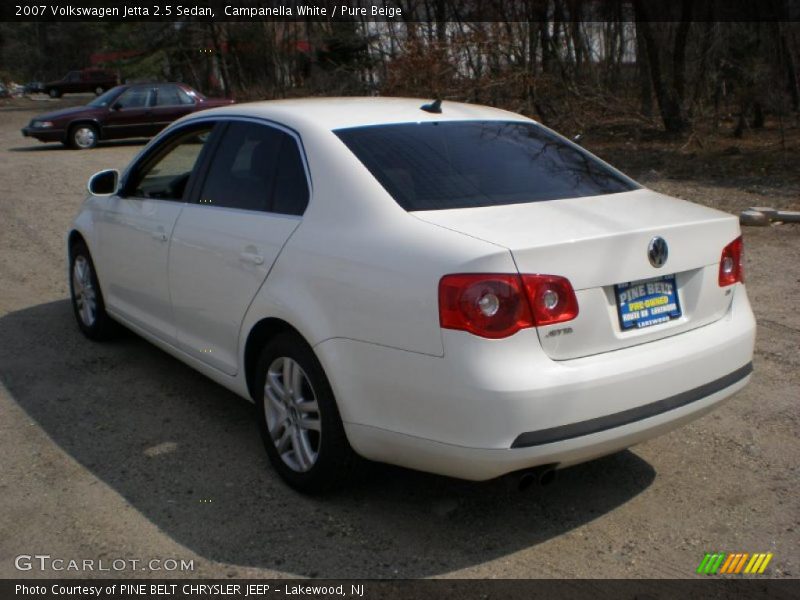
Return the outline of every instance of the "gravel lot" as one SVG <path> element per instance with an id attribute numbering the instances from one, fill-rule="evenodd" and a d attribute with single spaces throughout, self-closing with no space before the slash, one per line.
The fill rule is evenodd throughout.
<path id="1" fill-rule="evenodd" d="M 613 456 L 564 471 L 553 485 L 519 492 L 508 478 L 477 485 L 378 465 L 351 489 L 323 499 L 305 498 L 286 488 L 269 468 L 248 404 L 132 334 L 107 345 L 92 344 L 79 334 L 68 305 L 64 260 L 64 233 L 82 200 L 88 176 L 105 167 L 124 167 L 142 143 L 117 143 L 89 151 L 72 151 L 22 138 L 19 130 L 38 111 L 60 106 L 59 102 L 20 100 L 0 106 L 0 499 L 0 577 L 82 575 L 74 572 L 17 572 L 13 558 L 20 554 L 44 554 L 67 559 L 193 559 L 195 577 L 457 577 L 478 578 L 581 577 L 690 577 L 706 551 L 775 553 L 767 573 L 775 577 L 800 577 L 800 310 L 800 226 L 782 225 L 745 231 L 748 291 L 760 324 L 752 385 L 715 412 L 675 432 Z M 753 205 L 798 206 L 799 187 L 722 185 L 668 179 L 658 173 L 631 173 L 653 188 L 731 211 Z M 119 575 L 164 577 L 178 572 L 124 570 Z"/>

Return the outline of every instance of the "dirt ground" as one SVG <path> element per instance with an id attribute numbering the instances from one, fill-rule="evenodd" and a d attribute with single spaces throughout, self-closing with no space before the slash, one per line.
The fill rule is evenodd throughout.
<path id="1" fill-rule="evenodd" d="M 554 484 L 519 492 L 508 478 L 477 485 L 380 465 L 353 488 L 326 498 L 306 498 L 289 490 L 268 467 L 249 405 L 134 335 L 103 346 L 81 337 L 68 307 L 63 235 L 82 200 L 88 176 L 104 167 L 122 168 L 142 146 L 140 142 L 108 144 L 91 151 L 72 151 L 22 138 L 19 130 L 38 112 L 61 105 L 53 101 L 17 100 L 0 105 L 0 532 L 0 577 L 80 576 L 74 572 L 16 571 L 13 560 L 20 554 L 46 554 L 63 559 L 193 559 L 195 577 L 442 577 L 487 578 L 578 577 L 691 577 L 705 552 L 773 552 L 767 573 L 774 577 L 800 577 L 800 310 L 800 224 L 745 230 L 747 288 L 760 325 L 752 384 L 713 413 L 681 429 L 622 453 L 563 471 Z M 693 165 L 704 159 L 683 151 L 648 151 L 647 140 L 595 146 L 590 135 L 586 144 L 654 189 L 731 211 L 759 205 L 799 208 L 800 183 L 762 171 L 749 174 L 749 153 L 724 150 L 718 158 L 730 160 L 727 175 L 715 176 L 696 168 L 676 175 L 672 164 Z M 798 152 L 781 152 L 782 172 L 800 172 Z M 178 572 L 127 570 L 96 575 L 171 576 Z"/>

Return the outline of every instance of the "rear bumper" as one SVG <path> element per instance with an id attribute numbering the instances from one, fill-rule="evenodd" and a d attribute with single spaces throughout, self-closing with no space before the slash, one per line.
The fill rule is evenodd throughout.
<path id="1" fill-rule="evenodd" d="M 358 452 L 371 459 L 457 478 L 479 481 L 491 479 L 511 472 L 543 465 L 555 465 L 562 468 L 581 463 L 625 449 L 668 432 L 708 413 L 718 404 L 744 387 L 749 380 L 749 376 L 729 388 L 686 406 L 660 415 L 597 433 L 532 447 L 511 449 L 475 448 L 438 443 L 434 441 L 358 425 L 348 425 L 345 430 Z"/>
<path id="2" fill-rule="evenodd" d="M 672 337 L 608 353 L 566 361 L 553 361 L 543 354 L 534 330 L 525 330 L 505 340 L 484 340 L 462 332 L 443 331 L 445 357 L 426 356 L 349 340 L 329 340 L 317 346 L 317 352 L 331 380 L 352 446 L 366 458 L 467 479 L 488 479 L 515 470 L 553 463 L 563 467 L 617 451 L 665 432 L 703 414 L 746 385 L 749 380 L 756 324 L 743 286 L 737 285 L 729 313 L 714 323 Z"/>
<path id="3" fill-rule="evenodd" d="M 23 137 L 32 137 L 43 142 L 59 142 L 63 141 L 65 133 L 64 130 L 58 129 L 57 130 L 51 129 L 37 129 L 26 127 L 21 130 Z"/>
<path id="4" fill-rule="evenodd" d="M 752 362 L 727 375 L 693 389 L 676 394 L 667 398 L 608 415 L 570 424 L 520 434 L 512 444 L 511 448 L 523 448 L 544 445 L 568 440 L 609 430 L 657 416 L 707 398 L 719 392 L 725 392 L 749 376 L 753 372 Z"/>

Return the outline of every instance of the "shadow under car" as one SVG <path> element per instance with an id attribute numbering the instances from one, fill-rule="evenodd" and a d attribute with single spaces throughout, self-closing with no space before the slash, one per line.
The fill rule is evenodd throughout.
<path id="1" fill-rule="evenodd" d="M 67 299 L 19 310 L 0 318 L 0 377 L 13 398 L 63 450 L 114 490 L 167 535 L 207 559 L 242 566 L 267 568 L 310 577 L 344 578 L 429 577 L 494 560 L 561 535 L 625 504 L 650 485 L 656 474 L 648 463 L 627 451 L 562 471 L 556 484 L 519 493 L 506 477 L 483 483 L 466 482 L 383 465 L 367 465 L 368 474 L 342 490 L 324 497 L 305 497 L 288 488 L 270 468 L 259 437 L 251 405 L 133 334 L 105 344 L 95 344 L 80 336 Z"/>

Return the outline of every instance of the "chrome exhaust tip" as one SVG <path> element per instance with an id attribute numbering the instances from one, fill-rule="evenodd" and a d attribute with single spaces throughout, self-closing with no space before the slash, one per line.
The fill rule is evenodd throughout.
<path id="1" fill-rule="evenodd" d="M 550 465 L 545 465 L 525 471 L 521 473 L 518 480 L 517 487 L 520 492 L 529 489 L 535 482 L 542 486 L 546 486 L 552 484 L 556 478 L 556 464 Z"/>

